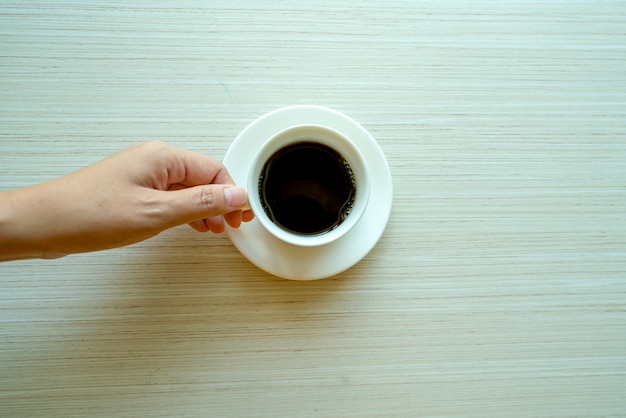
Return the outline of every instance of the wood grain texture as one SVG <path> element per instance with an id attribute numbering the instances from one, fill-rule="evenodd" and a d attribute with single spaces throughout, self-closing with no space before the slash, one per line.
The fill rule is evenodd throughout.
<path id="1" fill-rule="evenodd" d="M 247 262 L 224 236 L 201 235 L 180 227 L 132 247 L 47 261 L 25 261 L 0 264 L 0 416 L 225 416 L 484 417 L 488 416 L 615 417 L 626 414 L 626 5 L 619 1 L 312 1 L 180 1 L 167 5 L 152 2 L 8 1 L 0 3 L 0 189 L 10 189 L 55 177 L 95 161 L 131 143 L 157 138 L 221 158 L 236 135 L 253 119 L 280 106 L 305 103 L 329 106 L 352 116 L 373 133 L 387 156 L 394 176 L 394 207 L 388 228 L 376 248 L 359 265 L 332 279 L 303 283 L 272 278 Z"/>

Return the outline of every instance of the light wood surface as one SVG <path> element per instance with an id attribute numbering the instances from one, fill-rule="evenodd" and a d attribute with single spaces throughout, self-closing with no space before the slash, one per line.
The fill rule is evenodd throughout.
<path id="1" fill-rule="evenodd" d="M 609 417 L 626 416 L 626 1 L 252 1 L 100 2 L 83 0 L 0 2 L 0 189 L 11 189 L 55 177 L 98 160 L 131 143 L 155 138 L 221 158 L 236 135 L 253 119 L 280 106 L 306 103 L 332 107 L 356 119 L 376 137 L 389 160 L 394 179 L 394 207 L 388 228 L 376 248 L 354 268 L 334 278 L 312 282 L 293 282 L 268 276 L 244 259 L 225 236 L 201 235 L 183 226 L 131 247 L 49 261 L 20 261 L 0 264 L 0 417 L 64 416 L 369 417 L 483 417 L 490 416 Z"/>

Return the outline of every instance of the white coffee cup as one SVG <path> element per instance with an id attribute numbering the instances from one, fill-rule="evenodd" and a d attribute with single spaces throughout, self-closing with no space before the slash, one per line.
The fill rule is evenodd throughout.
<path id="1" fill-rule="evenodd" d="M 248 179 L 249 203 L 256 217 L 263 227 L 275 237 L 285 242 L 298 246 L 321 246 L 337 240 L 351 230 L 359 221 L 365 211 L 369 198 L 370 185 L 366 168 L 362 155 L 350 139 L 341 133 L 331 128 L 319 125 L 296 125 L 281 131 L 269 138 L 262 146 L 253 162 Z M 354 195 L 339 221 L 329 229 L 321 232 L 301 232 L 281 226 L 280 222 L 272 218 L 273 212 L 269 206 L 262 188 L 266 181 L 261 182 L 262 177 L 268 173 L 264 170 L 268 160 L 278 152 L 289 146 L 300 143 L 317 144 L 329 147 L 340 155 L 347 164 L 347 169 L 355 185 Z M 272 179 L 268 177 L 267 181 L 271 183 Z"/>

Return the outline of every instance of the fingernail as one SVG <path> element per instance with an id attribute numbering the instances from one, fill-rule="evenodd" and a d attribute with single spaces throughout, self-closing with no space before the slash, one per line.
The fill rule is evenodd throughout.
<path id="1" fill-rule="evenodd" d="M 233 186 L 232 187 L 228 187 L 224 189 L 224 194 L 227 205 L 231 208 L 239 208 L 243 206 L 247 201 L 247 191 L 241 187 Z"/>

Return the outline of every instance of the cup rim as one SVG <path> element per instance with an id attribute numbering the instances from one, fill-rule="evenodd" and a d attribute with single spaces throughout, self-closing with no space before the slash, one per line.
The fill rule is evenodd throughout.
<path id="1" fill-rule="evenodd" d="M 248 189 L 250 205 L 257 219 L 265 229 L 280 240 L 296 246 L 308 247 L 325 245 L 342 237 L 356 225 L 365 211 L 369 197 L 369 180 L 364 159 L 361 153 L 352 141 L 345 135 L 337 130 L 330 127 L 318 124 L 297 124 L 275 133 L 266 140 L 260 148 L 254 161 L 248 177 Z M 261 171 L 267 160 L 277 151 L 291 144 L 304 141 L 321 143 L 332 148 L 344 156 L 350 165 L 355 177 L 357 188 L 354 206 L 345 221 L 334 229 L 316 234 L 298 234 L 287 230 L 273 222 L 266 213 L 261 204 L 259 189 L 259 179 Z"/>

